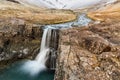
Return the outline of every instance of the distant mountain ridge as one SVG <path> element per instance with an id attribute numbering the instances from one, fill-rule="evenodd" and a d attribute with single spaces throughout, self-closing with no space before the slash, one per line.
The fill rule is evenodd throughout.
<path id="1" fill-rule="evenodd" d="M 42 7 L 40 6 L 49 8 L 64 9 L 73 9 L 84 8 L 88 7 L 92 5 L 101 4 L 105 3 L 106 4 L 111 3 L 117 0 L 103 0 L 105 1 L 101 0 L 14 0 L 22 4 L 27 5 L 31 5 L 40 7 Z"/>
<path id="2" fill-rule="evenodd" d="M 20 3 L 18 1 L 14 0 L 7 0 L 5 1 L 10 1 L 16 3 Z"/>

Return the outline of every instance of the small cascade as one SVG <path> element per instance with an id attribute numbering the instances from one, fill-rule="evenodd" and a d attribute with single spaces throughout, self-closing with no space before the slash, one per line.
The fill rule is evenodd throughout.
<path id="1" fill-rule="evenodd" d="M 47 69 L 54 70 L 55 70 L 56 66 L 57 53 L 59 38 L 59 30 L 61 29 L 65 29 L 70 28 L 76 25 L 79 26 L 83 26 L 88 25 L 89 21 L 90 23 L 91 21 L 89 18 L 88 19 L 84 13 L 82 14 L 78 17 L 78 20 L 71 22 L 61 24 L 45 25 L 44 28 L 42 39 L 41 43 L 41 47 L 40 51 L 36 57 L 35 60 L 30 60 L 25 62 L 23 66 L 21 67 L 22 71 L 33 76 L 37 75 L 38 74 L 42 71 Z"/>
<path id="2" fill-rule="evenodd" d="M 51 35 L 51 31 L 50 33 L 51 30 L 47 28 L 48 29 L 44 29 L 44 31 L 41 43 L 41 47 L 40 51 L 35 60 L 39 62 L 40 64 L 43 63 L 43 65 L 44 65 L 47 59 L 47 53 L 48 55 L 50 51 L 49 46 L 49 44 L 50 40 L 49 42 Z"/>
<path id="3" fill-rule="evenodd" d="M 55 70 L 56 64 L 57 53 L 58 43 L 58 31 L 60 30 L 56 29 L 52 29 L 48 28 L 43 30 L 45 31 L 44 32 L 42 40 L 41 45 L 40 53 L 37 55 L 36 60 L 37 61 L 41 64 L 45 65 L 49 68 L 53 70 L 54 68 Z"/>
<path id="4" fill-rule="evenodd" d="M 60 30 L 56 29 L 47 28 L 45 29 L 44 30 L 44 31 L 41 43 L 41 48 L 39 53 L 35 59 L 36 60 L 32 60 L 28 61 L 23 65 L 22 70 L 32 75 L 36 75 L 40 72 L 46 69 L 47 68 L 51 70 L 55 70 L 56 66 L 57 51 L 58 45 L 58 33 L 59 35 L 58 31 Z"/>
<path id="5" fill-rule="evenodd" d="M 50 51 L 50 52 L 48 60 L 46 62 L 46 66 L 52 70 L 55 70 L 56 66 L 57 53 L 58 45 L 58 40 L 59 36 L 58 33 L 59 35 L 59 30 L 57 29 L 53 29 L 49 30 L 51 31 L 51 39 L 49 40 L 50 42 L 49 41 L 50 45 L 49 43 Z"/>
<path id="6" fill-rule="evenodd" d="M 88 24 L 88 23 L 92 21 L 88 18 L 87 18 L 85 14 L 81 14 L 78 18 L 79 19 L 73 22 L 70 22 L 62 24 L 47 25 L 43 28 L 45 28 L 44 31 L 41 43 L 41 48 L 39 53 L 36 57 L 35 60 L 32 60 L 28 61 L 23 65 L 22 70 L 32 75 L 36 75 L 37 74 L 43 70 L 49 69 L 51 70 L 55 70 L 56 66 L 57 53 L 58 45 L 59 33 L 59 29 L 63 29 L 70 28 L 75 25 L 83 26 Z"/>

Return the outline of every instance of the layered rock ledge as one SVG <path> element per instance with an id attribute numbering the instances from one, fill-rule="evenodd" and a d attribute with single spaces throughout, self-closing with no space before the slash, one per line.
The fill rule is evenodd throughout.
<path id="1" fill-rule="evenodd" d="M 30 59 L 34 58 L 37 53 L 38 53 L 40 46 L 40 44 L 42 36 L 42 27 L 40 26 L 29 24 L 25 24 L 23 20 L 19 19 L 6 19 L 8 20 L 1 21 L 0 24 L 0 66 L 3 66 L 12 62 L 16 60 L 26 58 L 30 58 Z"/>
<path id="2" fill-rule="evenodd" d="M 90 25 L 87 27 L 74 28 L 60 31 L 59 51 L 60 52 L 58 56 L 56 73 L 55 78 L 55 80 L 119 80 L 120 78 L 120 22 L 102 22 L 104 23 Z"/>

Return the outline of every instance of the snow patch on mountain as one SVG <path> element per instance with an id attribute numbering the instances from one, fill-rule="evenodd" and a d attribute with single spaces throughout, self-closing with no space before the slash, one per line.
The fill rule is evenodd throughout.
<path id="1" fill-rule="evenodd" d="M 85 8 L 93 5 L 107 3 L 105 4 L 111 3 L 117 0 L 15 0 L 25 5 L 32 5 L 40 7 L 54 8 L 57 9 L 72 9 Z"/>

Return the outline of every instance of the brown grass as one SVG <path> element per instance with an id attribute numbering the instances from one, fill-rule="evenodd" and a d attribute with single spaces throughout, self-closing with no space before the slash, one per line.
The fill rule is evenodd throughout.
<path id="1" fill-rule="evenodd" d="M 20 4 L 10 3 L 9 2 L 7 3 L 3 2 L 2 5 L 0 2 L 0 19 L 4 19 L 13 18 L 22 19 L 26 21 L 26 22 L 40 24 L 50 24 L 61 23 L 71 21 L 76 19 L 76 15 L 71 11 L 67 10 L 69 11 L 61 10 L 51 10 L 40 8 L 41 9 L 34 7 L 35 8 L 31 7 L 33 8 L 29 7 L 26 7 L 22 5 L 22 7 Z"/>
<path id="2" fill-rule="evenodd" d="M 92 12 L 90 12 L 88 13 L 88 17 L 92 18 L 94 20 L 104 21 L 109 20 L 120 20 L 120 2 L 110 5 L 107 6 L 102 9 Z"/>

